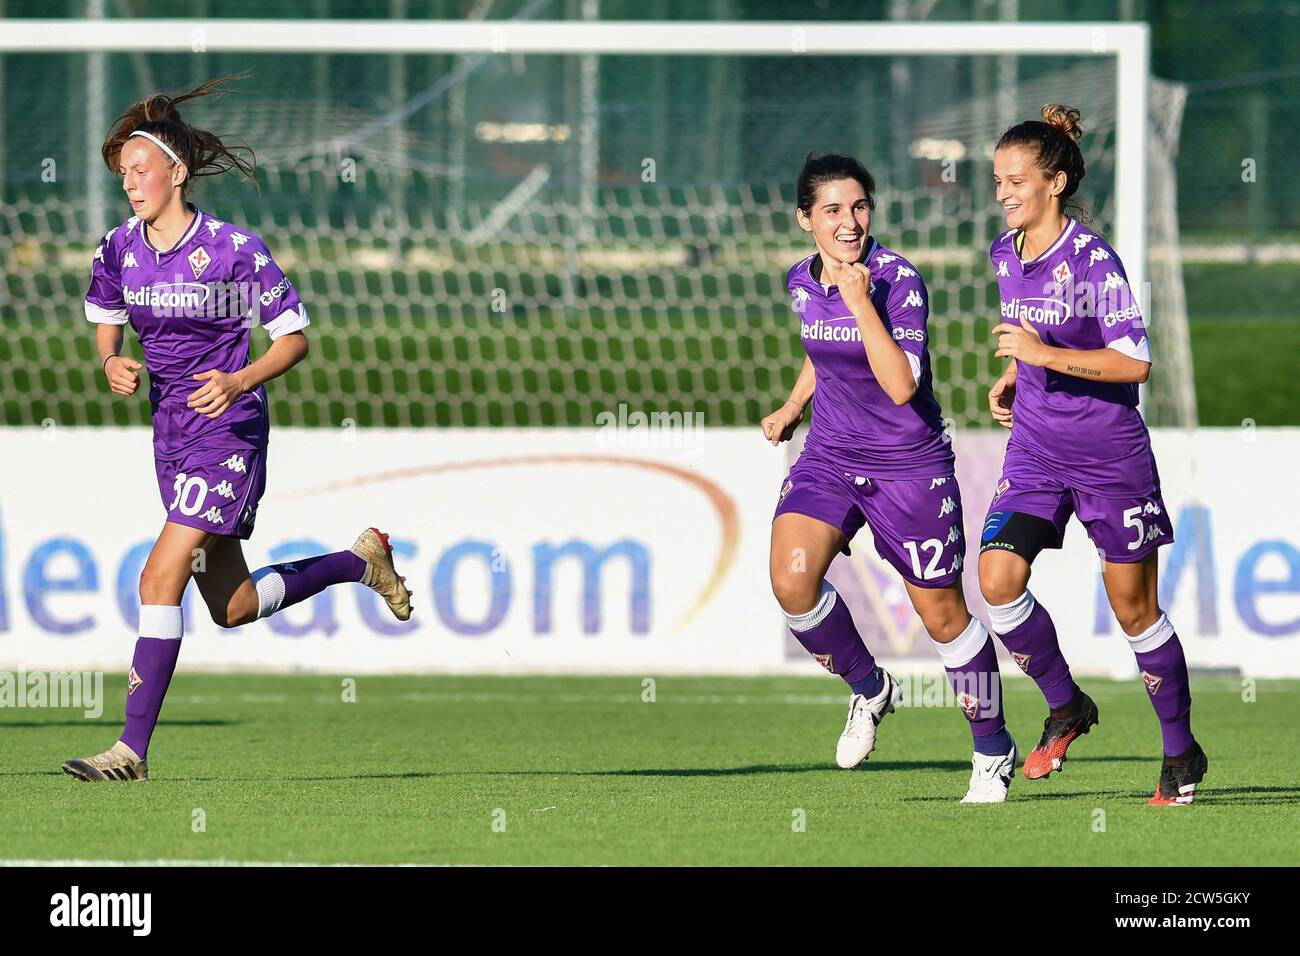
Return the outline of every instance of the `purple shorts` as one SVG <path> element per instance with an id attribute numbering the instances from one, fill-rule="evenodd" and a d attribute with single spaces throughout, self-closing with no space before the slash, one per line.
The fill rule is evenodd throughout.
<path id="1" fill-rule="evenodd" d="M 960 579 L 965 556 L 965 543 L 960 491 L 955 476 L 920 479 L 882 479 L 851 475 L 805 451 L 794 465 L 782 487 L 774 517 L 787 513 L 803 514 L 840 529 L 847 542 L 866 524 L 870 527 L 878 554 L 912 584 L 926 588 L 946 588 Z"/>
<path id="2" fill-rule="evenodd" d="M 1157 485 L 1150 494 L 1125 498 L 1106 498 L 1068 487 L 1043 464 L 1027 453 L 1009 448 L 984 528 L 999 524 L 1000 515 L 1017 512 L 1037 516 L 1052 522 L 1057 531 L 1057 541 L 1047 547 L 1060 548 L 1070 516 L 1076 514 L 1093 542 L 1106 561 L 1114 563 L 1135 563 L 1174 539 L 1173 527 Z"/>
<path id="3" fill-rule="evenodd" d="M 175 458 L 155 457 L 156 472 L 163 504 L 167 511 L 167 520 L 213 533 L 247 539 L 252 535 L 258 503 L 265 489 L 267 452 L 265 443 L 259 448 L 231 445 L 223 447 L 199 444 Z"/>

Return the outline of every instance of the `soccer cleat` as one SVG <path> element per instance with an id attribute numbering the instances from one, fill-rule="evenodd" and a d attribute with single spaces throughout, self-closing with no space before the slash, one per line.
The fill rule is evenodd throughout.
<path id="1" fill-rule="evenodd" d="M 893 713 L 902 696 L 902 687 L 892 675 L 882 669 L 885 685 L 877 696 L 870 699 L 856 693 L 851 696 L 845 728 L 837 744 L 836 759 L 838 766 L 845 769 L 851 769 L 863 761 L 875 749 L 877 726 L 886 714 Z"/>
<path id="2" fill-rule="evenodd" d="M 1067 749 L 1073 740 L 1083 734 L 1087 734 L 1092 726 L 1099 724 L 1098 709 L 1090 697 L 1079 688 L 1062 716 L 1049 715 L 1044 724 L 1044 730 L 1038 743 L 1027 757 L 1022 769 L 1023 775 L 1028 779 L 1040 779 L 1063 769 Z"/>
<path id="3" fill-rule="evenodd" d="M 132 749 L 119 740 L 107 751 L 90 757 L 66 761 L 62 767 L 63 771 L 78 780 L 86 782 L 148 780 L 147 760 L 138 757 Z"/>
<path id="4" fill-rule="evenodd" d="M 388 535 L 372 527 L 361 533 L 350 550 L 367 562 L 366 570 L 360 582 L 370 588 L 383 597 L 398 620 L 405 621 L 411 617 L 410 591 L 405 586 L 405 578 L 397 574 L 393 561 Z"/>
<path id="5" fill-rule="evenodd" d="M 977 752 L 972 757 L 972 773 L 967 794 L 960 802 L 966 804 L 989 803 L 998 803 L 1006 801 L 1018 759 L 1018 752 L 1013 742 L 1011 750 L 1005 755 L 984 755 Z"/>
<path id="6" fill-rule="evenodd" d="M 1164 756 L 1159 782 L 1154 795 L 1147 803 L 1153 806 L 1176 806 L 1191 805 L 1194 801 L 1196 787 L 1203 779 L 1208 769 L 1208 758 L 1199 744 L 1194 741 L 1192 746 L 1184 753 L 1175 757 Z"/>

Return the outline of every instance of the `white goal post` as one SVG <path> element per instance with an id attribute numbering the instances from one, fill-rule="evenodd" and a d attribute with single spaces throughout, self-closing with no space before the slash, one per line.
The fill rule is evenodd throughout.
<path id="1" fill-rule="evenodd" d="M 793 177 L 809 148 L 849 152 L 882 169 L 880 231 L 923 267 L 931 294 L 936 394 L 955 427 L 989 427 L 985 394 L 995 364 L 985 336 L 998 311 L 986 251 L 1004 221 L 992 198 L 991 154 L 999 132 L 1053 101 L 1083 109 L 1089 174 L 1083 205 L 1120 252 L 1147 319 L 1159 374 L 1140 394 L 1151 424 L 1194 426 L 1195 398 L 1177 245 L 1176 158 L 1184 89 L 1149 77 L 1149 28 L 1142 23 L 599 21 L 597 0 L 580 4 L 581 20 L 534 21 L 535 1 L 510 20 L 100 19 L 96 0 L 86 20 L 0 20 L 0 55 L 21 53 L 24 66 L 0 93 L 0 110 L 45 110 L 46 122 L 0 149 L 0 179 L 12 201 L 0 210 L 0 251 L 29 267 L 11 273 L 8 292 L 19 317 L 17 350 L 0 360 L 0 383 L 15 382 L 10 421 L 41 421 L 61 401 L 60 421 L 122 421 L 122 412 L 81 383 L 78 363 L 48 363 L 36 388 L 20 355 L 53 356 L 83 280 L 86 238 L 108 230 L 117 198 L 98 156 L 115 108 L 148 89 L 184 86 L 216 74 L 252 70 L 253 95 L 222 100 L 219 128 L 254 142 L 265 189 L 256 196 L 236 183 L 207 186 L 228 218 L 272 230 L 301 289 L 318 309 L 323 351 L 336 359 L 312 366 L 312 382 L 292 382 L 280 409 L 288 424 L 581 426 L 620 403 L 703 413 L 710 424 L 752 425 L 781 394 L 802 357 L 797 337 L 781 322 L 785 271 L 807 245 L 792 217 Z M 56 159 L 74 172 L 47 186 L 39 170 Z M 386 403 L 336 397 L 382 394 Z M 823 88 L 846 93 L 818 103 Z"/>
<path id="2" fill-rule="evenodd" d="M 1115 246 L 1124 260 L 1132 287 L 1142 290 L 1145 282 L 1147 184 L 1146 177 L 1149 29 L 1144 23 L 1083 22 L 1079 23 L 716 22 L 432 21 L 178 20 L 8 20 L 0 32 L 0 52 L 252 52 L 417 54 L 422 53 L 494 54 L 833 55 L 1052 55 L 1113 57 L 1117 65 Z"/>

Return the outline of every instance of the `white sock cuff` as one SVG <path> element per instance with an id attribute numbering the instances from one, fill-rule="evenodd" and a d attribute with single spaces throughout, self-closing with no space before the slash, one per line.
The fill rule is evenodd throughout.
<path id="1" fill-rule="evenodd" d="M 817 604 L 809 611 L 799 615 L 785 614 L 791 630 L 800 632 L 808 630 L 821 623 L 830 612 L 834 605 L 837 598 L 837 593 L 832 585 L 827 581 L 823 580 L 821 587 L 821 595 Z"/>
<path id="2" fill-rule="evenodd" d="M 1175 631 L 1165 612 L 1161 611 L 1159 618 L 1147 629 L 1139 635 L 1133 636 L 1126 636 L 1134 653 L 1143 653 L 1156 650 L 1175 636 Z"/>
<path id="3" fill-rule="evenodd" d="M 181 606 L 155 605 L 142 604 L 139 608 L 139 637 L 173 640 L 180 640 L 183 636 L 183 614 Z"/>
<path id="4" fill-rule="evenodd" d="M 1006 605 L 987 604 L 991 628 L 995 634 L 1003 635 L 1024 623 L 1032 612 L 1036 604 L 1034 597 L 1027 589 L 1022 595 Z"/>
<path id="5" fill-rule="evenodd" d="M 271 567 L 265 567 L 253 572 L 250 577 L 254 582 L 259 601 L 258 618 L 265 618 L 279 610 L 285 595 L 285 586 L 282 576 Z"/>
<path id="6" fill-rule="evenodd" d="M 945 667 L 956 669 L 969 664 L 980 652 L 989 638 L 988 633 L 981 621 L 972 617 L 966 628 L 953 641 L 943 644 L 931 638 Z"/>

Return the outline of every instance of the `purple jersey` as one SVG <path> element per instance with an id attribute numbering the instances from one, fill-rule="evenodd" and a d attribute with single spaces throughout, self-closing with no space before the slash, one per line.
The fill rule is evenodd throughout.
<path id="1" fill-rule="evenodd" d="M 1138 410 L 1138 385 L 1099 382 L 1017 362 L 1018 374 L 1008 452 L 1026 452 L 1051 468 L 1066 486 L 1104 497 L 1120 498 L 1148 495 L 1159 485 L 1146 427 Z M 1024 318 L 1049 346 L 1080 350 L 1111 348 L 1133 358 L 1150 362 L 1145 326 L 1118 255 L 1103 239 L 1087 231 L 1072 218 L 1057 240 L 1039 257 L 1023 263 L 1016 250 L 1016 230 L 1010 230 L 994 241 L 990 253 L 1001 296 L 1001 321 L 1018 326 Z"/>
<path id="2" fill-rule="evenodd" d="M 913 479 L 952 476 L 955 456 L 945 436 L 941 410 L 932 393 L 932 373 L 927 347 L 928 292 L 917 270 L 905 259 L 870 238 L 864 262 L 871 270 L 870 297 L 877 313 L 907 357 L 918 386 L 911 401 L 897 406 L 880 385 L 871 370 L 857 322 L 842 300 L 837 286 L 822 284 L 820 255 L 815 254 L 795 264 L 786 280 L 795 311 L 801 315 L 801 338 L 816 372 L 812 424 L 804 450 L 856 476 L 890 479 Z"/>
<path id="3" fill-rule="evenodd" d="M 250 327 L 257 321 L 274 338 L 304 328 L 309 322 L 305 307 L 259 237 L 191 207 L 196 216 L 183 237 L 167 252 L 156 251 L 147 234 L 147 225 L 134 217 L 107 233 L 94 254 L 91 283 L 85 298 L 85 316 L 94 323 L 131 324 L 140 338 L 148 375 L 156 454 L 166 458 L 176 457 L 199 443 L 255 447 L 265 441 L 266 397 L 262 386 L 243 395 L 217 419 L 210 419 L 187 407 L 188 396 L 206 383 L 192 376 L 213 369 L 232 374 L 249 364 Z"/>

